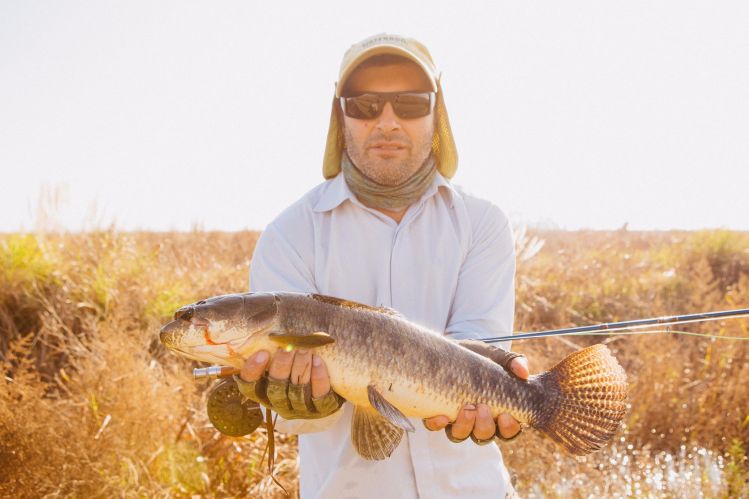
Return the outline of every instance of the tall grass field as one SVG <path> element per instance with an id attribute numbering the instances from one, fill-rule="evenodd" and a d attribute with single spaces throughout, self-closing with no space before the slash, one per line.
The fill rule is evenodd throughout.
<path id="1" fill-rule="evenodd" d="M 212 428 L 205 413 L 206 394 L 213 381 L 193 381 L 190 368 L 197 366 L 166 351 L 158 340 L 158 330 L 179 306 L 210 296 L 248 290 L 248 269 L 258 232 L 135 233 L 106 230 L 79 234 L 0 234 L 0 497 L 283 497 L 261 459 L 268 439 L 263 429 L 243 438 L 225 437 Z M 749 318 L 679 326 L 654 334 L 631 336 L 571 337 L 516 341 L 512 348 L 529 356 L 532 372 L 545 370 L 575 349 L 605 341 L 629 374 L 631 407 L 622 428 L 610 445 L 596 453 L 579 459 L 568 455 L 533 430 L 527 430 L 517 439 L 501 446 L 518 491 L 522 497 L 749 497 L 749 342 L 672 334 L 675 329 L 731 337 L 749 337 Z M 684 232 L 585 232 L 535 231 L 516 235 L 518 257 L 516 331 L 528 331 L 665 315 L 749 307 L 749 234 L 726 231 Z M 294 497 L 298 491 L 297 437 L 277 434 L 276 477 Z"/>

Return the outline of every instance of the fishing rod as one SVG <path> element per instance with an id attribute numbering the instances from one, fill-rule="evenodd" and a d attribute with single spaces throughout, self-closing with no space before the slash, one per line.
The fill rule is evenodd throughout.
<path id="1" fill-rule="evenodd" d="M 660 317 L 617 322 L 605 323 L 594 325 L 565 328 L 500 336 L 480 339 L 486 343 L 492 343 L 510 340 L 518 340 L 557 336 L 607 335 L 622 331 L 642 329 L 657 326 L 668 326 L 680 324 L 711 321 L 729 318 L 749 317 L 749 308 L 742 309 Z M 673 334 L 687 334 L 722 339 L 749 340 L 749 338 L 739 337 L 730 337 L 697 333 L 689 333 L 678 331 L 672 331 Z M 652 333 L 652 331 L 634 331 L 627 334 L 645 334 Z"/>
<path id="2" fill-rule="evenodd" d="M 637 331 L 656 326 L 669 326 L 679 324 L 702 322 L 731 318 L 749 317 L 749 308 L 742 309 L 660 317 L 605 323 L 594 325 L 565 328 L 500 336 L 480 339 L 486 343 L 493 343 L 510 340 L 514 341 L 518 340 L 558 336 L 609 335 L 624 331 L 636 330 L 625 334 L 651 334 L 657 331 Z M 194 379 L 210 377 L 225 377 L 240 373 L 238 369 L 225 366 L 212 366 L 193 369 Z M 690 333 L 682 331 L 671 331 L 672 334 L 681 334 L 720 339 L 741 340 L 749 340 L 749 337 L 730 337 L 698 333 Z"/>

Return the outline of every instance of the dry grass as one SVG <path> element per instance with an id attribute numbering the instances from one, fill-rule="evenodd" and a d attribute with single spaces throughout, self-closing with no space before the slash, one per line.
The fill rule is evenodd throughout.
<path id="1" fill-rule="evenodd" d="M 204 413 L 206 383 L 195 383 L 189 376 L 189 363 L 165 352 L 155 337 L 159 327 L 178 306 L 206 296 L 246 290 L 248 265 L 257 233 L 228 234 L 199 232 L 162 234 L 103 232 L 73 235 L 0 235 L 0 496 L 27 497 L 52 496 L 281 496 L 260 460 L 267 437 L 262 430 L 243 440 L 225 437 L 212 430 Z M 566 456 L 531 430 L 503 450 L 523 496 L 617 496 L 641 494 L 659 496 L 739 496 L 749 494 L 749 467 L 746 456 L 749 439 L 749 366 L 746 343 L 667 335 L 605 338 L 630 375 L 632 407 L 620 438 L 604 451 L 580 460 Z M 749 306 L 749 234 L 713 231 L 697 233 L 537 233 L 519 238 L 517 329 L 527 330 L 676 313 Z M 584 346 L 603 338 L 577 338 L 516 342 L 515 349 L 529 354 L 534 370 L 546 369 L 576 346 Z M 280 436 L 277 476 L 292 493 L 297 493 L 296 438 Z M 749 320 L 689 326 L 689 330 L 749 337 Z"/>

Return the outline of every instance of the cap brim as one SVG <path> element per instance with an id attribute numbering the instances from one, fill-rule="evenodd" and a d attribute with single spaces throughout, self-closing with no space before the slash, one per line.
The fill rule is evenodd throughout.
<path id="1" fill-rule="evenodd" d="M 377 55 L 396 55 L 404 57 L 417 64 L 423 71 L 429 80 L 432 87 L 432 91 L 437 92 L 438 87 L 433 68 L 427 65 L 422 59 L 412 52 L 396 45 L 381 44 L 364 51 L 355 58 L 342 70 L 338 81 L 335 88 L 335 98 L 341 97 L 340 93 L 351 73 L 363 62 L 367 59 Z"/>

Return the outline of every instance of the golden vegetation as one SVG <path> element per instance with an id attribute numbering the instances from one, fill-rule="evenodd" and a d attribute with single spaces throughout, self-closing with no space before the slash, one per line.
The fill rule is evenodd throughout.
<path id="1" fill-rule="evenodd" d="M 0 235 L 0 496 L 35 497 L 44 495 L 85 496 L 280 495 L 261 460 L 267 436 L 261 430 L 242 440 L 225 437 L 212 429 L 204 413 L 207 382 L 193 382 L 189 363 L 163 351 L 156 332 L 178 306 L 214 294 L 245 291 L 256 233 L 124 233 L 107 231 L 76 235 Z M 532 430 L 503 449 L 522 496 L 617 495 L 628 494 L 734 496 L 749 495 L 749 467 L 746 456 L 749 444 L 749 345 L 744 341 L 728 341 L 663 334 L 655 335 L 552 339 L 515 342 L 515 349 L 529 355 L 533 371 L 548 368 L 574 348 L 606 340 L 628 372 L 631 383 L 631 410 L 619 438 L 600 453 L 582 459 L 566 456 Z M 694 233 L 548 232 L 519 236 L 516 329 L 529 330 L 718 309 L 749 307 L 749 235 L 724 230 Z M 277 434 L 279 453 L 275 474 L 288 490 L 296 492 L 296 438 Z M 749 337 L 749 319 L 683 326 L 690 331 Z"/>

